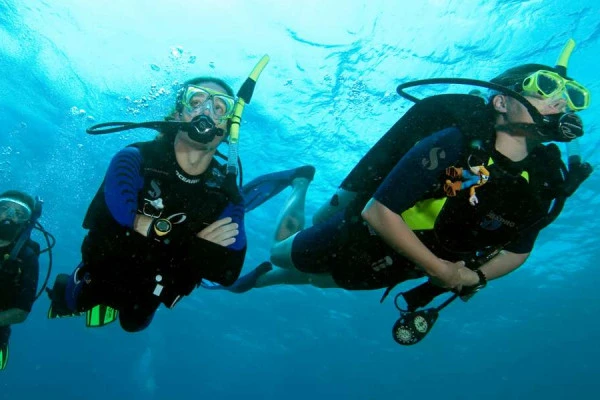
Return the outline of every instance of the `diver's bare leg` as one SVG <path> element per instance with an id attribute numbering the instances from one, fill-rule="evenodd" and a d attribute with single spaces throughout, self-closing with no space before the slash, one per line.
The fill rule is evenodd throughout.
<path id="1" fill-rule="evenodd" d="M 271 250 L 271 255 L 270 260 L 273 265 L 281 268 L 274 268 L 274 269 L 259 277 L 255 287 L 263 287 L 284 284 L 300 285 L 305 284 L 309 284 L 321 288 L 339 288 L 329 273 L 316 274 L 314 273 L 307 273 L 297 270 L 292 260 L 291 252 L 294 239 L 296 235 L 295 234 L 290 237 L 280 242 L 274 244 Z"/>
<path id="2" fill-rule="evenodd" d="M 309 284 L 321 288 L 339 288 L 329 273 L 318 274 L 302 272 L 296 269 L 291 256 L 293 242 L 296 234 L 305 227 L 305 208 L 306 194 L 311 180 L 303 178 L 296 178 L 292 184 L 293 191 L 281 212 L 275 235 L 275 242 L 271 250 L 270 260 L 273 265 L 278 267 L 262 275 L 257 279 L 255 287 L 264 287 L 283 284 L 300 285 Z M 339 189 L 337 195 L 342 199 L 337 207 L 332 207 L 325 213 L 325 207 L 322 207 L 323 212 L 320 220 L 324 220 L 343 208 L 354 198 L 357 194 Z"/>
<path id="3" fill-rule="evenodd" d="M 292 193 L 284 206 L 277 223 L 274 238 L 276 243 L 286 239 L 303 229 L 305 225 L 305 204 L 307 191 L 311 180 L 304 178 L 295 178 L 292 183 Z"/>
<path id="4" fill-rule="evenodd" d="M 278 285 L 303 285 L 308 284 L 320 288 L 339 288 L 329 273 L 319 274 L 304 273 L 294 269 L 290 269 L 274 268 L 274 269 L 259 277 L 256 282 L 255 287 L 260 288 Z"/>
<path id="5" fill-rule="evenodd" d="M 271 251 L 270 262 L 276 266 L 286 269 L 294 269 L 295 271 L 295 266 L 292 260 L 292 245 L 296 234 L 295 234 L 282 241 L 277 242 L 272 246 Z"/>

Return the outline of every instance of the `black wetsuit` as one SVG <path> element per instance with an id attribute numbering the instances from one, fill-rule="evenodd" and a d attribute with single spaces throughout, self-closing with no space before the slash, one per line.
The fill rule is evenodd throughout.
<path id="1" fill-rule="evenodd" d="M 40 249 L 38 243 L 31 240 L 29 240 L 21 249 L 16 259 L 2 262 L 0 260 L 0 311 L 4 311 L 16 308 L 27 312 L 31 311 L 35 299 L 39 274 L 39 253 Z M 5 347 L 8 343 L 11 331 L 10 326 L 0 326 L 0 346 Z M 0 249 L 0 255 L 10 254 L 11 248 Z"/>
<path id="2" fill-rule="evenodd" d="M 383 162 L 370 153 L 374 168 L 362 169 L 361 175 L 345 179 L 346 188 L 359 192 L 358 200 L 327 221 L 300 232 L 295 238 L 292 247 L 292 259 L 297 269 L 306 272 L 329 272 L 340 287 L 357 290 L 390 287 L 402 281 L 424 275 L 408 260 L 397 253 L 367 226 L 359 214 L 371 196 L 399 215 L 432 199 L 445 199 L 430 229 L 412 229 L 433 253 L 446 260 L 455 261 L 468 259 L 478 252 L 498 247 L 517 253 L 528 253 L 532 249 L 539 230 L 534 224 L 546 215 L 553 197 L 552 189 L 561 178 L 554 155 L 542 146 L 520 162 L 513 162 L 495 151 L 489 152 L 493 163 L 489 166 L 490 180 L 476 191 L 480 203 L 474 206 L 469 203 L 469 190 L 461 190 L 456 197 L 445 198 L 443 190 L 446 168 L 451 166 L 466 167 L 469 150 L 465 142 L 466 135 L 454 126 L 437 132 L 423 139 L 406 153 L 388 154 L 395 162 Z M 394 142 L 385 136 L 380 142 Z"/>
<path id="3" fill-rule="evenodd" d="M 172 139 L 165 138 L 158 140 L 135 144 L 122 150 L 113 158 L 104 181 L 88 210 L 83 226 L 89 231 L 82 245 L 82 263 L 72 279 L 79 284 L 67 288 L 67 302 L 74 311 L 87 310 L 98 304 L 104 304 L 119 310 L 121 325 L 128 331 L 140 330 L 147 326 L 160 302 L 171 308 L 182 296 L 189 295 L 204 278 L 228 286 L 236 280 L 242 268 L 246 250 L 243 205 L 232 204 L 230 193 L 226 188 L 223 167 L 213 160 L 207 171 L 200 176 L 190 176 L 180 169 L 175 158 Z M 224 247 L 196 237 L 197 233 L 210 224 L 228 216 L 239 224 L 239 233 L 234 244 Z M 165 242 L 158 237 L 146 237 L 132 230 L 137 212 L 155 218 L 168 219 L 174 225 Z"/>

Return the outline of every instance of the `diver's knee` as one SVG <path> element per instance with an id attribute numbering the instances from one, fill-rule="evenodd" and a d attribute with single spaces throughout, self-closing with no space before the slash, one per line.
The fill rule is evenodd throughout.
<path id="1" fill-rule="evenodd" d="M 294 268 L 291 255 L 292 251 L 292 246 L 295 234 L 287 239 L 280 242 L 274 244 L 271 249 L 270 256 L 270 262 L 275 265 L 280 267 L 287 268 Z"/>
<path id="2" fill-rule="evenodd" d="M 285 267 L 285 257 L 281 254 L 277 252 L 272 250 L 272 252 L 271 252 L 269 261 L 274 265 L 281 267 Z"/>

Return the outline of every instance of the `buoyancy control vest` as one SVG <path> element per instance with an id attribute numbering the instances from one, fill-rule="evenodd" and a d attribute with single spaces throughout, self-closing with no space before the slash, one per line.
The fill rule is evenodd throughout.
<path id="1" fill-rule="evenodd" d="M 38 243 L 30 239 L 28 239 L 21 248 L 16 258 L 10 258 L 9 253 L 12 248 L 8 248 L 6 253 L 4 250 L 0 256 L 0 310 L 5 310 L 13 307 L 13 303 L 21 289 L 21 285 L 27 282 L 23 282 L 24 268 L 34 267 L 26 264 L 30 262 L 33 258 L 37 258 L 40 253 L 40 247 Z M 36 277 L 33 284 L 37 284 L 37 275 L 38 271 L 34 271 L 34 274 L 27 274 Z M 35 291 L 32 294 L 32 303 L 35 296 Z"/>
<path id="2" fill-rule="evenodd" d="M 525 230 L 532 228 L 549 215 L 551 204 L 553 212 L 559 212 L 566 198 L 562 188 L 567 172 L 556 144 L 538 145 L 523 163 L 503 162 L 505 158 L 494 149 L 495 134 L 493 108 L 479 96 L 462 94 L 445 94 L 425 98 L 410 108 L 368 152 L 342 182 L 341 188 L 358 194 L 346 209 L 348 220 L 355 220 L 380 185 L 396 164 L 417 142 L 434 133 L 454 126 L 465 136 L 465 158 L 457 163 L 456 167 L 468 168 L 474 158 L 491 170 L 491 180 L 477 190 L 480 201 L 477 210 L 468 203 L 468 190 L 459 192 L 456 197 L 449 198 L 441 191 L 426 198 L 402 215 L 412 229 L 418 231 L 430 230 L 435 232 L 437 247 L 468 253 L 477 252 L 482 246 L 491 244 L 502 246 L 519 236 Z M 462 232 L 457 232 L 456 226 L 461 226 Z M 429 241 L 434 237 L 427 233 Z"/>
<path id="3" fill-rule="evenodd" d="M 104 199 L 104 182 L 100 187 L 87 212 L 83 225 L 89 231 L 82 245 L 83 268 L 91 273 L 93 279 L 100 279 L 113 286 L 129 288 L 131 294 L 138 292 L 143 295 L 152 292 L 156 285 L 156 278 L 159 274 L 165 287 L 172 292 L 167 296 L 174 297 L 189 294 L 204 278 L 218 282 L 235 280 L 241 268 L 241 263 L 235 262 L 235 267 L 230 268 L 225 260 L 231 251 L 224 247 L 193 237 L 195 233 L 217 220 L 228 204 L 230 197 L 224 185 L 225 179 L 224 167 L 213 159 L 206 172 L 199 176 L 189 176 L 179 169 L 174 155 L 172 140 L 162 139 L 130 145 L 139 149 L 142 157 L 141 174 L 143 178 L 143 188 L 138 195 L 137 211 L 153 218 L 168 218 L 173 225 L 173 229 L 184 229 L 190 233 L 188 240 L 167 244 L 151 240 L 118 223 L 112 216 Z M 245 249 L 233 256 L 236 260 L 245 255 Z"/>

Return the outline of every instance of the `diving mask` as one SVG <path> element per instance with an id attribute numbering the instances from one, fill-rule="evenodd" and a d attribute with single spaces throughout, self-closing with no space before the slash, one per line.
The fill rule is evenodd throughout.
<path id="1" fill-rule="evenodd" d="M 583 135 L 584 133 L 582 120 L 574 112 L 561 113 L 546 115 L 541 114 L 537 108 L 529 101 L 524 96 L 525 93 L 520 93 L 508 87 L 489 82 L 471 79 L 459 78 L 433 78 L 403 83 L 397 87 L 397 92 L 403 97 L 416 103 L 420 101 L 420 99 L 407 93 L 405 90 L 412 87 L 435 84 L 452 84 L 476 86 L 492 90 L 494 92 L 501 93 L 517 100 L 527 109 L 533 120 L 534 124 L 524 123 L 514 123 L 503 126 L 506 128 L 518 128 L 528 130 L 532 132 L 544 142 L 554 141 L 565 142 L 569 142 Z"/>
<path id="2" fill-rule="evenodd" d="M 216 122 L 221 123 L 233 116 L 235 101 L 233 97 L 217 91 L 205 87 L 192 85 L 188 85 L 183 88 L 183 94 L 181 98 L 181 103 L 189 113 L 199 109 L 203 110 L 208 109 L 211 116 Z"/>
<path id="3" fill-rule="evenodd" d="M 555 72 L 544 70 L 539 70 L 524 79 L 522 83 L 522 92 L 527 93 L 534 93 L 544 98 L 550 98 L 558 95 L 562 93 L 566 100 L 570 110 L 575 111 L 580 111 L 589 107 L 591 98 L 589 90 L 576 81 L 565 78 Z"/>
<path id="4" fill-rule="evenodd" d="M 0 200 L 0 221 L 9 220 L 15 223 L 19 224 L 23 224 L 27 222 L 31 218 L 32 212 L 29 206 L 25 203 L 18 200 L 6 197 L 2 197 Z"/>
<path id="5" fill-rule="evenodd" d="M 15 199 L 4 197 L 0 199 L 0 241 L 7 242 L 12 242 L 15 240 L 32 216 L 32 212 L 29 206 L 25 203 Z"/>

